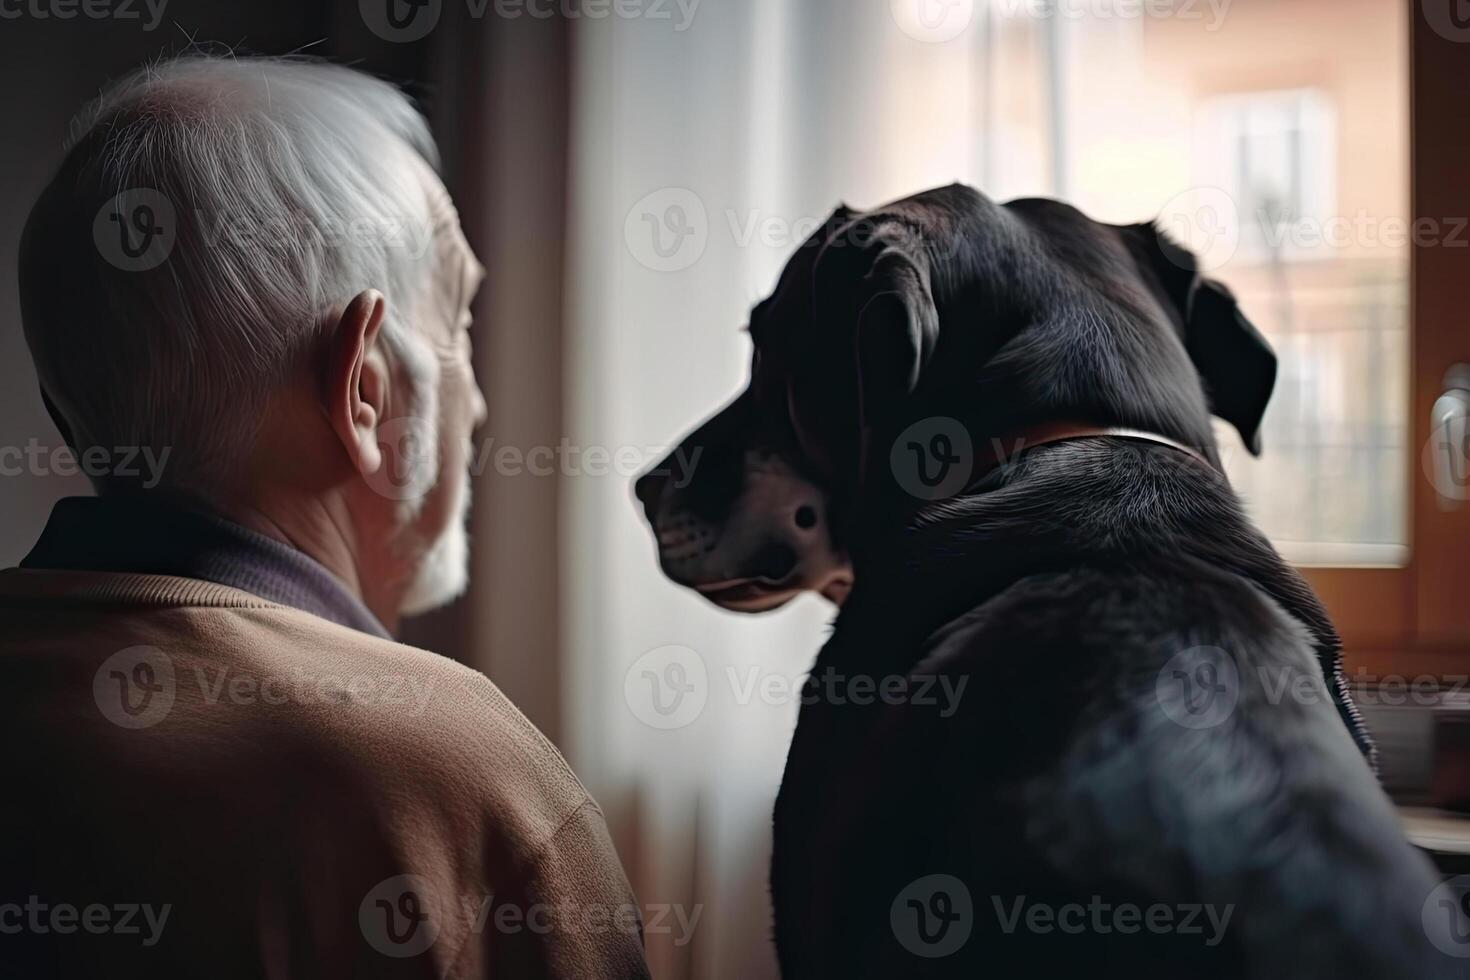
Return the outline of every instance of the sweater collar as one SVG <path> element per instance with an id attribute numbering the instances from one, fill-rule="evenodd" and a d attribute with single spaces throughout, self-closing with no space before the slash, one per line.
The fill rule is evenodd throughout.
<path id="1" fill-rule="evenodd" d="M 304 553 L 284 543 L 219 517 L 164 501 L 130 496 L 64 498 L 56 504 L 39 540 L 20 566 L 27 569 L 98 571 L 166 575 L 202 580 L 241 590 L 375 636 L 392 638 L 377 618 L 333 573 Z"/>

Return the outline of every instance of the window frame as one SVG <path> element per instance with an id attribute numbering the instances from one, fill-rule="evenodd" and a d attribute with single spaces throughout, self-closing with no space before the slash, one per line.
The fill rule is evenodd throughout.
<path id="1" fill-rule="evenodd" d="M 1441 393 L 1446 370 L 1457 361 L 1470 362 L 1470 333 L 1461 322 L 1464 284 L 1470 281 L 1470 230 L 1451 237 L 1454 222 L 1470 216 L 1470 183 L 1464 179 L 1463 161 L 1470 158 L 1470 128 L 1463 126 L 1463 107 L 1470 98 L 1470 36 L 1453 39 L 1436 30 L 1417 2 L 1405 3 L 1409 24 L 1409 141 L 1410 207 L 1414 222 L 1427 217 L 1444 231 L 1444 242 L 1415 240 L 1410 249 L 1410 443 L 1403 465 L 1409 467 L 1409 558 L 1402 568 L 1305 567 L 1301 570 L 1320 596 L 1342 635 L 1349 672 L 1367 680 L 1430 675 L 1452 681 L 1470 673 L 1470 503 L 1453 510 L 1441 510 L 1434 487 L 1422 469 L 1420 449 L 1430 441 L 1430 409 Z"/>

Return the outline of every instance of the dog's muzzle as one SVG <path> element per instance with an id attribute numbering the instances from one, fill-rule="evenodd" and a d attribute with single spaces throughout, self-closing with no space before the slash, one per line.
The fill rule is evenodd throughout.
<path id="1" fill-rule="evenodd" d="M 821 490 L 774 453 L 749 449 L 723 458 L 714 456 L 680 483 L 663 466 L 639 478 L 634 488 L 657 540 L 661 568 L 672 581 L 693 589 L 721 607 L 752 613 L 777 608 L 804 591 L 817 591 L 838 605 L 846 598 L 853 581 L 849 563 L 833 543 L 827 500 Z"/>

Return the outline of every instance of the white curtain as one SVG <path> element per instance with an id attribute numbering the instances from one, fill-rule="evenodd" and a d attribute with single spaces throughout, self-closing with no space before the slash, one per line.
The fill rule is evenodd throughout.
<path id="1" fill-rule="evenodd" d="M 980 138 L 1002 107 L 986 76 L 1004 70 L 1002 56 L 984 57 L 994 39 L 978 4 L 965 28 L 947 42 L 920 41 L 904 2 L 885 0 L 703 0 L 686 30 L 676 30 L 680 17 L 582 20 L 574 25 L 568 335 L 568 434 L 574 445 L 647 461 L 742 387 L 750 349 L 740 329 L 751 306 L 768 292 L 796 244 L 840 202 L 861 208 L 957 179 L 984 186 L 988 169 L 1007 194 L 1048 192 L 1055 173 L 1046 142 L 1029 139 L 998 160 Z M 574 766 L 603 804 L 648 919 L 666 918 L 647 938 L 657 977 L 742 978 L 775 976 L 767 882 L 771 808 L 798 711 L 794 693 L 825 636 L 833 610 L 813 597 L 759 618 L 722 612 L 662 579 L 626 475 L 590 475 L 565 481 L 563 572 L 566 594 L 567 745 Z M 671 646 L 705 707 L 681 728 L 652 728 L 636 703 L 649 653 Z M 1046 37 L 1026 35 L 1017 49 L 1028 72 L 1045 62 Z M 685 924 L 700 915 L 689 936 L 678 915 L 646 908 L 679 903 Z M 1027 92 L 1047 98 L 1043 78 L 1033 77 Z M 657 669 L 671 654 L 654 652 Z"/>

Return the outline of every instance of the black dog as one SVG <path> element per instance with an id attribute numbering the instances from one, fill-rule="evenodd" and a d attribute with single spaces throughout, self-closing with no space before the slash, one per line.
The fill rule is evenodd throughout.
<path id="1" fill-rule="evenodd" d="M 1470 976 L 1470 962 L 1444 953 L 1470 932 L 1426 860 L 1406 843 L 1372 771 L 1372 749 L 1340 674 L 1337 637 L 1310 589 L 1249 522 L 1220 470 L 1209 414 L 1232 423 L 1253 452 L 1275 374 L 1275 357 L 1223 287 L 1198 275 L 1192 258 L 1150 225 L 1105 226 L 1053 200 L 993 201 L 954 185 L 860 214 L 840 207 L 789 262 L 774 293 L 750 314 L 755 350 L 748 389 L 636 486 L 658 538 L 663 571 L 727 608 L 759 612 L 815 589 L 842 607 L 812 672 L 777 805 L 772 881 L 778 954 L 786 976 L 1409 977 Z M 694 457 L 697 470 L 669 480 L 670 466 Z"/>

